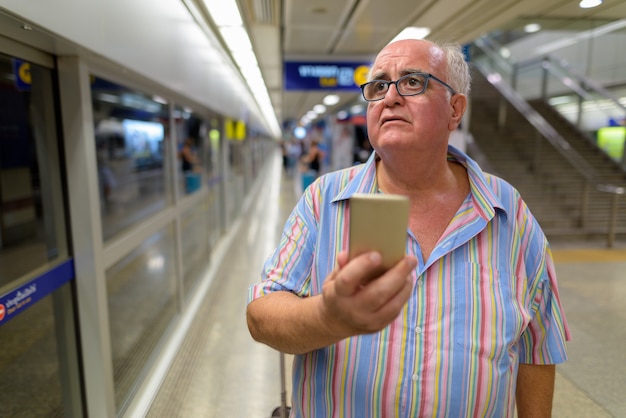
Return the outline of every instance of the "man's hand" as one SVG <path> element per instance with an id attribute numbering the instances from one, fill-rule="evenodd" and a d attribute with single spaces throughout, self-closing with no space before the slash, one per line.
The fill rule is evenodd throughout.
<path id="1" fill-rule="evenodd" d="M 362 254 L 348 262 L 348 252 L 341 252 L 338 257 L 338 267 L 326 279 L 323 286 L 322 294 L 302 299 L 295 294 L 285 291 L 274 292 L 252 301 L 247 308 L 247 319 L 250 332 L 254 339 L 285 353 L 298 354 L 304 353 L 330 345 L 350 336 L 376 332 L 382 329 L 395 319 L 403 308 L 411 294 L 413 284 L 410 275 L 417 263 L 414 257 L 406 256 L 392 268 L 378 277 L 373 277 L 382 260 L 379 254 L 375 253 Z"/>
<path id="2" fill-rule="evenodd" d="M 341 252 L 338 257 L 338 266 L 325 281 L 320 304 L 322 320 L 328 327 L 330 332 L 340 338 L 344 338 L 354 335 L 377 332 L 384 328 L 397 317 L 409 298 L 413 287 L 412 279 L 410 275 L 417 263 L 416 259 L 411 256 L 406 256 L 392 268 L 378 277 L 371 277 L 379 270 L 382 260 L 380 254 L 376 252 L 362 254 L 349 261 L 347 252 Z"/>

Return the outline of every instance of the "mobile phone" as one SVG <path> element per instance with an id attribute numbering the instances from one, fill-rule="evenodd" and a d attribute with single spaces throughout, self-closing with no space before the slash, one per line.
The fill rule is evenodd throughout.
<path id="1" fill-rule="evenodd" d="M 350 211 L 348 252 L 350 259 L 362 253 L 374 250 L 379 252 L 382 257 L 382 268 L 375 273 L 381 274 L 396 264 L 405 254 L 405 250 L 407 234 L 409 209 L 409 200 L 406 196 L 390 194 L 355 194 L 349 199 Z"/>

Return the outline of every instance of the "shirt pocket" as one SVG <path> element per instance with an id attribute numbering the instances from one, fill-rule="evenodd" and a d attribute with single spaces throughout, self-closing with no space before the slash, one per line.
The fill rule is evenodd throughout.
<path id="1" fill-rule="evenodd" d="M 521 334 L 521 316 L 519 306 L 514 296 L 515 278 L 509 271 L 475 263 L 466 263 L 463 273 L 454 276 L 454 305 L 453 332 L 456 350 L 462 350 L 462 356 L 468 356 L 481 362 L 486 362 L 508 368 L 511 362 L 513 352 L 516 348 L 517 340 Z"/>

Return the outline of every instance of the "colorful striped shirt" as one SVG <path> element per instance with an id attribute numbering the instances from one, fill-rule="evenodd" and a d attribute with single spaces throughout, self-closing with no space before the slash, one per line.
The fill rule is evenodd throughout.
<path id="1" fill-rule="evenodd" d="M 485 173 L 467 156 L 450 146 L 448 158 L 466 166 L 471 190 L 426 261 L 422 258 L 418 241 L 407 229 L 406 252 L 416 256 L 419 261 L 413 273 L 414 286 L 412 295 L 399 316 L 381 332 L 349 338 L 339 343 L 293 358 L 292 417 L 512 417 L 514 413 L 516 378 L 519 363 L 556 364 L 566 360 L 565 343 L 570 335 L 559 300 L 555 271 L 548 242 L 538 224 L 516 190 L 504 180 Z M 249 301 L 275 291 L 288 291 L 305 298 L 321 293 L 324 280 L 335 267 L 337 254 L 348 247 L 349 197 L 355 193 L 375 193 L 377 189 L 375 153 L 367 163 L 324 175 L 307 189 L 287 220 L 280 243 L 264 264 L 261 281 L 249 288 Z"/>

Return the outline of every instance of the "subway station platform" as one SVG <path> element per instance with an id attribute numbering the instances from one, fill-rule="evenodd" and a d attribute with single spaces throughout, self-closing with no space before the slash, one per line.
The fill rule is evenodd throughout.
<path id="1" fill-rule="evenodd" d="M 242 217 L 216 250 L 222 261 L 212 272 L 204 297 L 198 303 L 171 367 L 162 373 L 165 377 L 154 398 L 144 398 L 148 417 L 206 417 L 259 418 L 270 417 L 274 408 L 280 405 L 279 353 L 250 339 L 246 325 L 245 311 L 248 286 L 258 279 L 263 261 L 279 239 L 283 223 L 301 192 L 299 178 L 287 178 L 282 172 L 278 156 L 270 165 Z M 552 246 L 558 274 L 561 297 L 572 334 L 572 341 L 568 343 L 569 361 L 557 367 L 553 417 L 626 417 L 626 288 L 626 248 L 606 249 L 599 245 L 582 242 L 555 242 Z M 287 399 L 290 404 L 290 357 L 287 355 Z"/>

